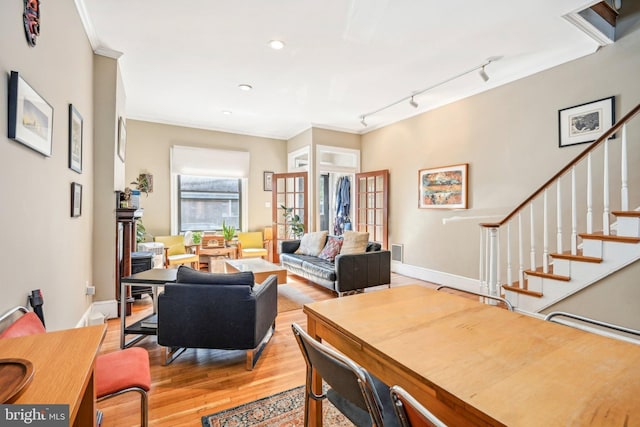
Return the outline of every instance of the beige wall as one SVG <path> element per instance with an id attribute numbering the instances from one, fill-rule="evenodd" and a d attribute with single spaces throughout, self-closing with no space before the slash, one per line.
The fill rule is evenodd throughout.
<path id="1" fill-rule="evenodd" d="M 175 145 L 232 150 L 245 150 L 250 152 L 250 169 L 248 203 L 249 220 L 248 231 L 260 230 L 271 224 L 271 208 L 266 206 L 266 202 L 271 202 L 271 193 L 263 191 L 263 171 L 286 172 L 286 142 L 282 140 L 264 138 L 139 121 L 129 120 L 127 124 L 126 178 L 127 184 L 135 180 L 140 172 L 148 172 L 153 174 L 154 190 L 148 197 L 141 196 L 141 205 L 144 209 L 143 222 L 148 232 L 154 235 L 169 234 L 170 227 L 170 147 Z"/>
<path id="2" fill-rule="evenodd" d="M 0 260 L 2 275 L 0 287 L 0 313 L 16 305 L 25 305 L 27 294 L 34 289 L 42 289 L 45 298 L 44 309 L 48 329 L 53 330 L 75 326 L 91 303 L 91 298 L 85 295 L 85 282 L 92 283 L 92 251 L 94 154 L 93 131 L 93 54 L 76 10 L 73 0 L 60 0 L 41 7 L 41 32 L 35 47 L 28 47 L 22 21 L 23 1 L 0 1 L 0 72 L 3 77 L 0 86 L 0 221 L 3 229 L 3 242 Z M 8 77 L 11 70 L 17 71 L 54 108 L 52 156 L 47 158 L 17 142 L 6 138 L 7 121 Z M 68 107 L 71 102 L 84 118 L 83 171 L 80 175 L 68 168 Z M 77 182 L 83 185 L 82 217 L 70 218 L 70 182 Z"/>
<path id="3" fill-rule="evenodd" d="M 479 223 L 498 220 L 521 202 L 586 147 L 582 145 L 558 148 L 557 121 L 558 110 L 575 105 L 615 95 L 617 118 L 640 102 L 640 24 L 636 18 L 631 22 L 623 22 L 624 33 L 618 41 L 592 55 L 366 134 L 362 139 L 362 167 L 363 171 L 389 168 L 390 172 L 390 206 L 389 223 L 390 243 L 404 244 L 404 262 L 428 273 L 433 270 L 467 278 L 478 279 Z M 417 170 L 469 162 L 469 209 L 457 211 L 418 209 Z M 443 219 L 462 217 L 469 219 L 443 224 Z"/>

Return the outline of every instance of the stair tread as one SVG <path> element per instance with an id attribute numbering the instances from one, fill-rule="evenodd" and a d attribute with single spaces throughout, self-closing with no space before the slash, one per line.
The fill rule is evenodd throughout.
<path id="1" fill-rule="evenodd" d="M 601 240 L 606 241 L 610 241 L 624 243 L 640 243 L 640 237 L 618 236 L 614 234 L 605 235 L 601 232 L 597 232 L 593 233 L 580 233 L 579 236 L 583 239 Z"/>
<path id="2" fill-rule="evenodd" d="M 524 273 L 528 275 L 539 277 L 547 278 L 562 281 L 570 281 L 571 277 L 555 274 L 553 272 L 553 267 L 552 265 L 548 267 L 548 273 L 543 272 L 543 267 L 537 267 L 536 270 L 525 270 Z"/>
<path id="3" fill-rule="evenodd" d="M 582 249 L 577 251 L 579 252 L 575 255 L 571 254 L 571 251 L 566 251 L 562 253 L 554 253 L 550 254 L 551 257 L 559 259 L 563 259 L 582 262 L 597 263 L 601 263 L 603 258 L 597 257 L 587 256 L 583 255 Z"/>
<path id="4" fill-rule="evenodd" d="M 543 295 L 541 292 L 533 291 L 523 288 L 521 288 L 516 285 L 502 285 L 502 286 L 505 290 L 509 290 L 518 293 L 520 293 L 528 295 L 535 297 L 541 298 Z"/>

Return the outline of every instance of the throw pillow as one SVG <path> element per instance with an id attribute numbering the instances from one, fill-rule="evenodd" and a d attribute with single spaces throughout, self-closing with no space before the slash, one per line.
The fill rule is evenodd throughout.
<path id="1" fill-rule="evenodd" d="M 327 260 L 333 262 L 335 258 L 340 252 L 343 242 L 341 238 L 333 236 L 329 236 L 326 245 L 318 256 L 319 258 Z"/>
<path id="2" fill-rule="evenodd" d="M 299 247 L 295 253 L 303 255 L 318 256 L 324 247 L 328 233 L 325 229 L 325 231 L 313 232 L 303 235 Z"/>
<path id="3" fill-rule="evenodd" d="M 255 281 L 253 272 L 241 272 L 228 274 L 203 272 L 197 271 L 186 266 L 179 266 L 176 279 L 176 283 L 201 284 L 208 285 L 206 284 L 235 285 L 248 285 L 253 287 Z"/>
<path id="4" fill-rule="evenodd" d="M 343 243 L 339 254 L 356 254 L 365 253 L 367 246 L 369 237 L 369 233 L 367 232 L 345 231 L 343 235 Z"/>

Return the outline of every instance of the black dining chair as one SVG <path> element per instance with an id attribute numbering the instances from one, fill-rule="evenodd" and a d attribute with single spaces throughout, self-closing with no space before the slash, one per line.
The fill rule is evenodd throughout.
<path id="1" fill-rule="evenodd" d="M 309 426 L 309 405 L 310 399 L 318 400 L 327 399 L 343 414 L 358 427 L 371 426 L 381 427 L 394 426 L 400 426 L 396 416 L 395 416 L 388 386 L 383 383 L 349 358 L 315 340 L 298 325 L 293 322 L 292 329 L 299 345 L 307 366 L 306 374 L 304 426 Z M 315 369 L 329 387 L 326 392 L 316 395 L 312 390 L 312 369 Z"/>
<path id="2" fill-rule="evenodd" d="M 390 393 L 396 414 L 402 427 L 448 427 L 441 420 L 425 407 L 421 404 L 410 394 L 399 386 L 395 385 L 390 388 Z"/>

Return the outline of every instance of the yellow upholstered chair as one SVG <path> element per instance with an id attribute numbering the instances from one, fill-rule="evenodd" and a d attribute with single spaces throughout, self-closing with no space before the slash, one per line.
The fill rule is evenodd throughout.
<path id="1" fill-rule="evenodd" d="M 268 256 L 268 251 L 265 247 L 265 245 L 262 232 L 237 232 L 238 244 L 238 258 L 258 257 L 267 258 Z"/>
<path id="2" fill-rule="evenodd" d="M 184 235 L 172 235 L 170 236 L 155 236 L 153 240 L 164 244 L 164 267 L 169 268 L 170 266 L 186 264 L 191 264 L 192 268 L 199 270 L 199 245 L 185 245 Z"/>

